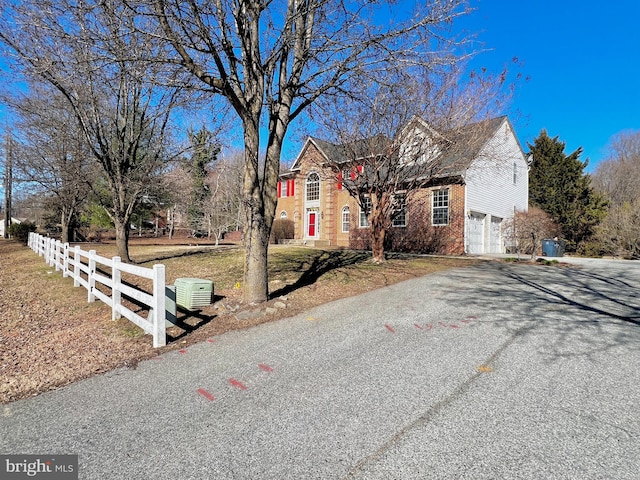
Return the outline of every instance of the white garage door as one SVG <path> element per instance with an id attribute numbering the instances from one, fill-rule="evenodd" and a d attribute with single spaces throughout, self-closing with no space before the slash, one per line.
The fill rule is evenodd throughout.
<path id="1" fill-rule="evenodd" d="M 485 215 L 481 214 L 472 213 L 468 221 L 468 253 L 473 254 L 479 254 L 484 253 L 484 227 Z"/>
<path id="2" fill-rule="evenodd" d="M 502 253 L 502 246 L 501 223 L 502 219 L 497 217 L 491 217 L 490 236 L 490 253 Z"/>

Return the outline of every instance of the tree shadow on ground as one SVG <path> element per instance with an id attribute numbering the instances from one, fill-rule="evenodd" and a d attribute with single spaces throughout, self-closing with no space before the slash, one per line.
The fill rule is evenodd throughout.
<path id="1" fill-rule="evenodd" d="M 240 247 L 233 245 L 221 245 L 217 246 L 211 245 L 206 246 L 200 246 L 196 247 L 192 250 L 180 252 L 165 252 L 164 254 L 152 255 L 135 255 L 135 264 L 142 265 L 146 263 L 159 262 L 172 259 L 183 258 L 199 255 L 206 253 L 236 250 L 240 249 Z"/>
<path id="2" fill-rule="evenodd" d="M 292 271 L 298 271 L 303 272 L 296 281 L 272 292 L 269 298 L 275 298 L 287 295 L 301 288 L 309 286 L 313 284 L 321 277 L 325 274 L 331 271 L 363 262 L 372 258 L 368 252 L 359 252 L 351 251 L 335 250 L 333 251 L 323 251 L 319 252 L 311 259 L 310 264 L 308 259 L 302 260 L 292 268 Z"/>
<path id="3" fill-rule="evenodd" d="M 488 262 L 449 275 L 450 288 L 442 293 L 446 301 L 472 309 L 489 323 L 502 326 L 508 330 L 516 331 L 524 326 L 533 326 L 528 332 L 536 336 L 540 353 L 551 362 L 577 356 L 595 359 L 597 354 L 620 348 L 640 348 L 640 296 L 640 268 L 622 269 L 614 272 L 604 269 L 506 264 L 498 262 Z"/>
<path id="4" fill-rule="evenodd" d="M 166 335 L 168 343 L 174 342 L 182 338 L 206 325 L 216 318 L 218 315 L 206 315 L 200 310 L 189 310 L 181 306 L 176 304 L 176 320 L 173 324 L 167 320 L 167 329 L 178 327 L 183 331 L 175 334 L 168 331 Z M 127 307 L 135 313 L 143 317 L 149 313 L 149 306 L 123 293 L 121 298 L 129 304 Z M 224 296 L 214 294 L 212 300 L 212 304 L 224 299 Z M 122 283 L 136 289 L 144 291 L 138 286 L 122 280 Z"/>
<path id="5" fill-rule="evenodd" d="M 601 315 L 640 326 L 640 306 L 633 306 L 632 299 L 637 297 L 634 293 L 638 288 L 620 279 L 612 279 L 594 272 L 588 272 L 577 269 L 570 269 L 565 276 L 567 286 L 573 287 L 574 291 L 584 300 L 578 301 L 578 295 L 572 297 L 542 283 L 531 279 L 512 271 L 507 274 L 509 278 L 534 289 L 565 305 L 575 307 L 586 312 Z M 618 314 L 613 308 L 621 308 Z M 598 305 L 605 305 L 610 308 L 605 308 Z"/>
<path id="6" fill-rule="evenodd" d="M 204 326 L 208 324 L 218 316 L 216 315 L 206 315 L 200 310 L 188 310 L 176 305 L 176 318 L 175 327 L 182 329 L 182 332 L 175 334 L 168 332 L 166 333 L 168 343 L 172 343 L 177 341 Z M 222 300 L 226 297 L 215 295 L 212 303 Z M 174 327 L 166 327 L 170 329 Z"/>

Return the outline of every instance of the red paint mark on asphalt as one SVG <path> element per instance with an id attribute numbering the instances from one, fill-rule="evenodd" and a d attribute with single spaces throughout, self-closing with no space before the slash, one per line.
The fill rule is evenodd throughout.
<path id="1" fill-rule="evenodd" d="M 178 351 L 180 352 L 179 353 L 183 354 L 187 353 L 187 350 L 186 349 L 182 349 Z"/>
<path id="2" fill-rule="evenodd" d="M 259 364 L 258 367 L 263 370 L 270 373 L 273 372 L 273 368 L 265 364 Z"/>
<path id="3" fill-rule="evenodd" d="M 201 388 L 197 390 L 197 394 L 198 393 L 205 397 L 207 400 L 212 401 L 214 400 L 214 396 L 206 390 L 205 390 Z"/>
<path id="4" fill-rule="evenodd" d="M 424 328 L 419 325 L 420 324 L 415 323 L 414 326 L 419 329 L 421 330 Z"/>
<path id="5" fill-rule="evenodd" d="M 395 333 L 395 330 L 390 325 L 386 324 L 385 323 L 385 328 L 391 332 L 391 333 Z"/>
<path id="6" fill-rule="evenodd" d="M 459 321 L 465 324 L 469 324 L 471 322 L 468 320 L 461 320 Z"/>
<path id="7" fill-rule="evenodd" d="M 472 319 L 478 319 L 478 316 L 474 315 L 469 315 L 465 318 Z"/>
<path id="8" fill-rule="evenodd" d="M 242 390 L 247 390 L 247 387 L 241 382 L 233 378 L 230 378 L 229 381 L 230 384 Z"/>
<path id="9" fill-rule="evenodd" d="M 210 343 L 215 343 L 215 340 L 213 339 L 208 339 L 207 342 Z"/>
<path id="10" fill-rule="evenodd" d="M 452 328 L 456 328 L 454 329 L 460 328 L 458 325 L 454 324 L 450 324 L 451 329 Z"/>
<path id="11" fill-rule="evenodd" d="M 447 325 L 443 322 L 438 322 L 439 325 L 443 327 L 447 327 Z"/>
<path id="12" fill-rule="evenodd" d="M 157 357 L 152 357 L 152 360 L 162 360 L 162 357 L 160 356 L 155 356 Z"/>
<path id="13" fill-rule="evenodd" d="M 426 328 L 427 326 L 430 331 L 433 327 L 433 325 L 428 323 L 427 325 L 426 323 Z"/>

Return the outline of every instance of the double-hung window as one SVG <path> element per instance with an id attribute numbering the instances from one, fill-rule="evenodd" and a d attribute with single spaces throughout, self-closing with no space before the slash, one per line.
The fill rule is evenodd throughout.
<path id="1" fill-rule="evenodd" d="M 306 201 L 318 201 L 320 198 L 320 179 L 317 173 L 313 172 L 307 177 L 306 184 Z"/>
<path id="2" fill-rule="evenodd" d="M 396 193 L 393 198 L 392 227 L 406 227 L 406 196 L 402 193 Z"/>
<path id="3" fill-rule="evenodd" d="M 441 189 L 432 191 L 432 225 L 437 226 L 441 226 L 448 225 L 449 221 L 449 189 Z"/>
<path id="4" fill-rule="evenodd" d="M 363 203 L 360 207 L 359 220 L 359 227 L 364 228 L 369 227 L 368 214 L 370 213 L 372 206 L 371 197 L 363 197 Z"/>

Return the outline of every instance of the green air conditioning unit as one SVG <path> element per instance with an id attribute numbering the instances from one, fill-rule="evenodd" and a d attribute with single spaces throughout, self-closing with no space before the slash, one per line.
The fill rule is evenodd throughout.
<path id="1" fill-rule="evenodd" d="M 176 298 L 176 303 L 178 306 L 188 310 L 196 310 L 200 308 L 211 304 L 213 300 L 213 282 L 209 280 L 193 278 L 179 278 L 175 280 Z"/>

